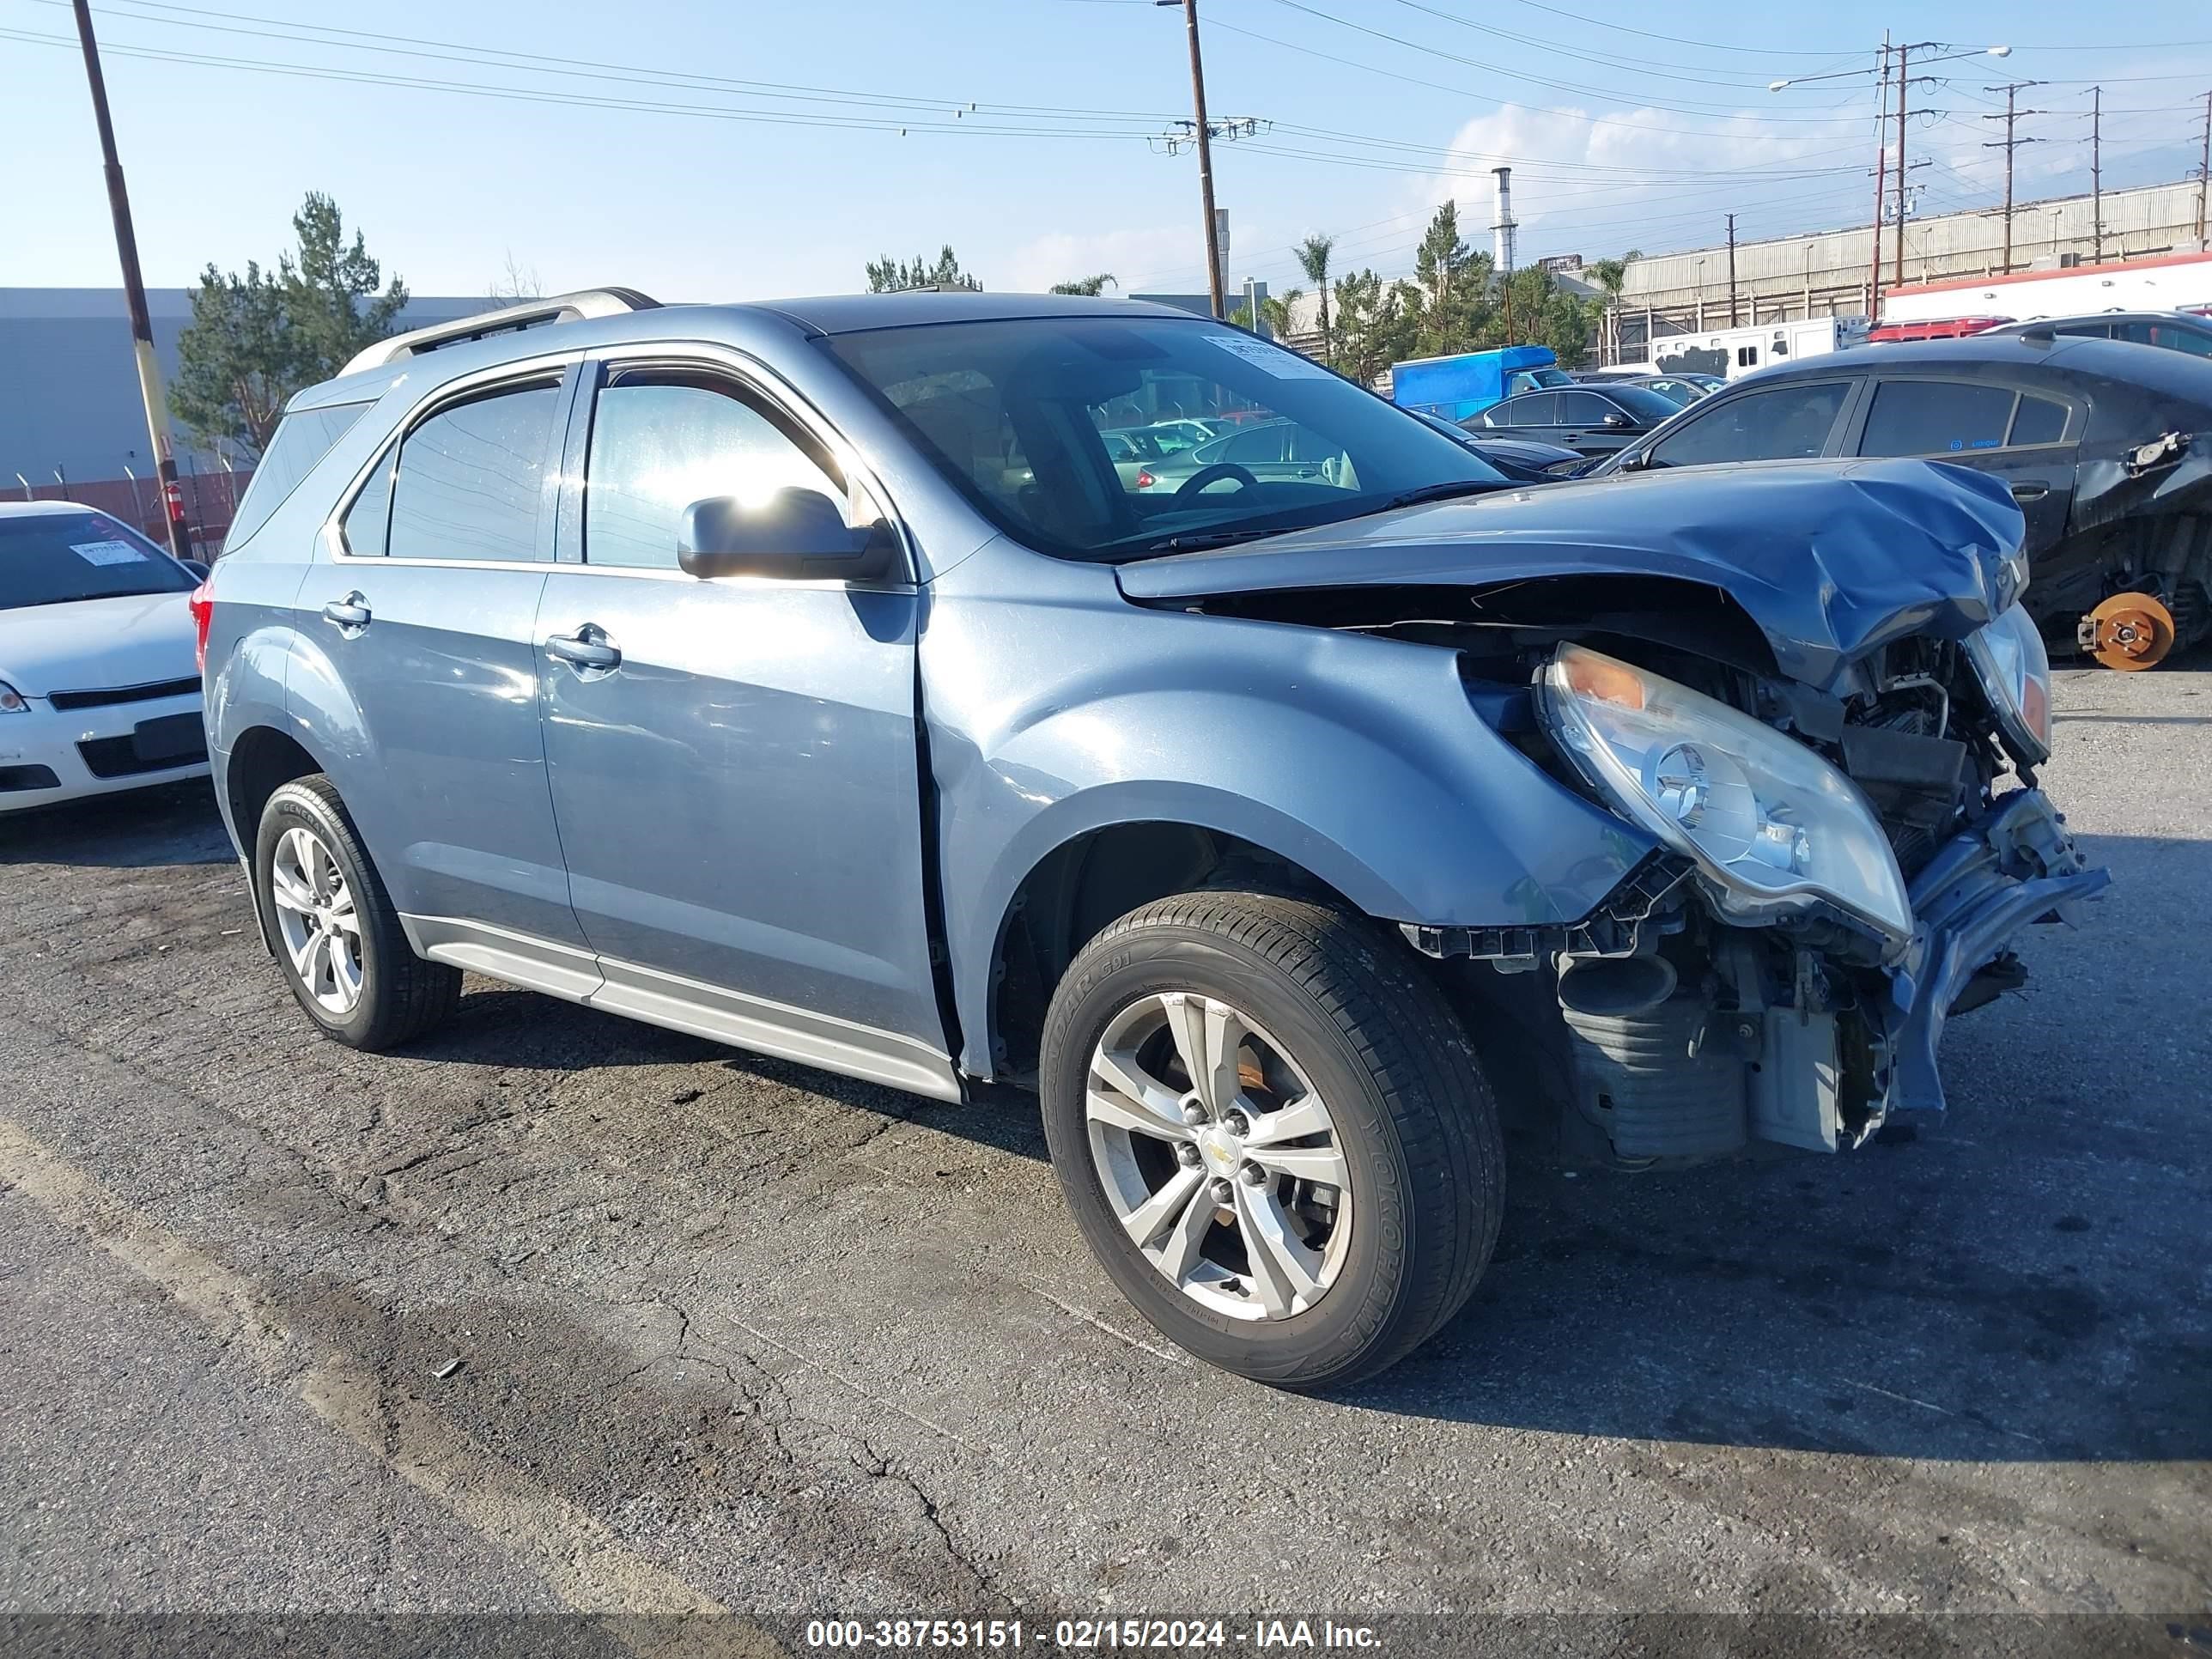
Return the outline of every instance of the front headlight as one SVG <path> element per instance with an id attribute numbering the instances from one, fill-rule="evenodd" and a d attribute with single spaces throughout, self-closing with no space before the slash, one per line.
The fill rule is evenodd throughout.
<path id="1" fill-rule="evenodd" d="M 2051 680 L 2048 656 L 2039 632 L 2023 609 L 2015 605 L 1966 639 L 1966 655 L 2006 738 L 2024 764 L 2035 765 L 2050 757 L 2051 737 Z"/>
<path id="2" fill-rule="evenodd" d="M 1571 645 L 1562 647 L 1543 674 L 1538 700 L 1550 732 L 1588 778 L 1625 816 L 1696 860 L 1721 914 L 1750 922 L 1804 911 L 1823 899 L 1855 915 L 1902 947 L 1912 933 L 1911 908 L 1895 856 L 1874 813 L 1851 781 L 1810 749 L 1714 699 L 1604 654 Z"/>
<path id="3" fill-rule="evenodd" d="M 26 699 L 10 685 L 0 680 L 0 714 L 21 712 L 27 712 L 28 705 Z"/>

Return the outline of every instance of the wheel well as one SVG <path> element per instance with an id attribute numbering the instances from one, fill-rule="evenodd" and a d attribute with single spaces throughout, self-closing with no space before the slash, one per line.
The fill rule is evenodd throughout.
<path id="1" fill-rule="evenodd" d="M 1000 1077 L 1025 1081 L 1035 1071 L 1046 1011 L 1060 978 L 1082 947 L 1118 917 L 1154 900 L 1204 886 L 1232 883 L 1346 902 L 1336 890 L 1300 866 L 1239 838 L 1184 823 L 1144 822 L 1112 825 L 1089 832 L 1053 850 L 1024 878 L 1003 919 L 991 969 L 990 1033 L 994 1072 Z"/>
<path id="2" fill-rule="evenodd" d="M 267 800 L 282 784 L 322 771 L 320 764 L 295 740 L 272 727 L 254 726 L 241 733 L 231 750 L 225 776 L 227 798 L 240 844 L 251 851 Z"/>

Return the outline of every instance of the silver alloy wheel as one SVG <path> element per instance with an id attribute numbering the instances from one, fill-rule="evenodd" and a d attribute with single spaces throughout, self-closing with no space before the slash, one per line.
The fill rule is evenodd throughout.
<path id="1" fill-rule="evenodd" d="M 1288 1318 L 1314 1307 L 1340 1273 L 1354 1225 L 1347 1168 L 1330 1112 L 1295 1060 L 1264 1030 L 1222 1000 L 1172 991 L 1142 997 L 1115 1015 L 1093 1050 L 1085 1103 L 1089 1145 L 1109 1205 L 1140 1253 L 1184 1294 L 1215 1313 L 1253 1321 Z"/>
<path id="2" fill-rule="evenodd" d="M 343 871 L 324 842 L 310 830 L 296 826 L 287 830 L 276 844 L 270 868 L 271 891 L 280 936 L 296 976 L 319 1006 L 340 1019 L 350 1014 L 359 1001 L 363 979 L 361 933 L 354 897 Z"/>

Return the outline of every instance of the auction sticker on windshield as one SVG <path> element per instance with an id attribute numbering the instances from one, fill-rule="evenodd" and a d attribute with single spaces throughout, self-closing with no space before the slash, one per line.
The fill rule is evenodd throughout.
<path id="1" fill-rule="evenodd" d="M 1277 379 L 1304 378 L 1334 379 L 1333 372 L 1297 354 L 1249 337 L 1227 337 L 1217 334 L 1209 337 L 1212 344 L 1253 364 Z"/>
<path id="2" fill-rule="evenodd" d="M 93 565 L 104 567 L 144 561 L 146 555 L 126 543 L 110 539 L 84 544 L 71 544 L 71 550 Z"/>

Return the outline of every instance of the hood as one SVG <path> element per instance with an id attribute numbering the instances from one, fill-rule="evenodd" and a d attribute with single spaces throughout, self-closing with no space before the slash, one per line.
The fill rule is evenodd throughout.
<path id="1" fill-rule="evenodd" d="M 27 696 L 44 696 L 60 691 L 124 687 L 197 676 L 196 632 L 185 592 L 106 597 L 62 604 L 0 610 L 0 678 Z"/>
<path id="2" fill-rule="evenodd" d="M 2023 516 L 2002 483 L 1969 469 L 1917 461 L 1878 460 L 1638 472 L 1404 509 L 1221 549 L 1131 562 L 1117 569 L 1123 592 L 1141 604 L 1265 592 L 1389 586 L 1484 587 L 1536 578 L 1613 574 L 1672 578 L 1724 590 L 1764 633 L 1784 675 L 1825 687 L 1850 664 L 1888 641 L 1920 632 L 1963 638 L 2010 602 L 2002 567 L 2023 541 Z"/>

